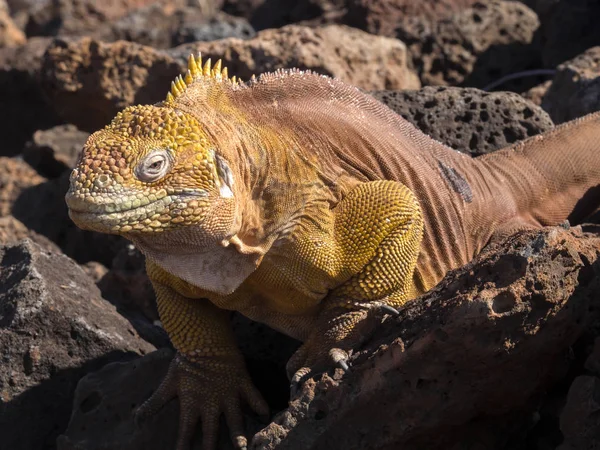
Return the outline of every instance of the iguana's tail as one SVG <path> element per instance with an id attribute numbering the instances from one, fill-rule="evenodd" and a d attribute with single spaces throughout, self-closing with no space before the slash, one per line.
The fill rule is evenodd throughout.
<path id="1" fill-rule="evenodd" d="M 532 137 L 513 146 L 479 158 L 484 176 L 492 175 L 493 181 L 486 188 L 488 196 L 493 197 L 495 188 L 502 192 L 512 192 L 512 198 L 505 205 L 501 204 L 496 207 L 514 209 L 520 221 L 527 226 L 556 225 L 568 219 L 571 224 L 582 223 L 600 210 L 600 111 L 561 125 L 552 130 L 541 135 Z"/>

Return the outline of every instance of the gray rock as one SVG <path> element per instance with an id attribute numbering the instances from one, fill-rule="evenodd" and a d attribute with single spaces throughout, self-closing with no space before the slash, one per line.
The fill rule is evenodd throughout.
<path id="1" fill-rule="evenodd" d="M 47 130 L 39 130 L 34 133 L 31 141 L 27 143 L 23 151 L 23 159 L 38 171 L 42 175 L 49 178 L 55 178 L 59 176 L 67 170 L 72 169 L 75 165 L 78 157 L 89 135 L 89 133 L 78 130 L 74 125 L 60 125 Z"/>
<path id="2" fill-rule="evenodd" d="M 169 403 L 159 412 L 138 425 L 134 424 L 134 410 L 145 401 L 158 386 L 166 373 L 173 354 L 169 349 L 163 349 L 130 362 L 109 364 L 100 370 L 85 377 L 78 384 L 75 396 L 72 418 L 64 434 L 57 439 L 58 450 L 158 450 L 173 449 L 175 445 L 179 420 L 179 401 L 175 400 Z M 245 422 L 247 435 L 250 436 L 263 426 L 253 416 L 247 415 Z M 220 444 L 218 449 L 227 450 L 233 449 L 226 427 L 221 427 Z M 201 427 L 199 423 L 197 433 L 190 450 L 201 450 Z"/>
<path id="3" fill-rule="evenodd" d="M 118 314 L 114 306 L 103 299 L 93 282 L 74 261 L 61 254 L 46 251 L 31 241 L 25 240 L 17 245 L 0 247 L 0 382 L 0 432 L 3 448 L 18 450 L 39 449 L 53 449 L 56 436 L 65 429 L 69 419 L 74 391 L 77 383 L 82 376 L 113 361 L 123 361 L 151 351 L 155 348 L 140 338 L 130 323 Z"/>
<path id="4" fill-rule="evenodd" d="M 440 87 L 426 87 L 420 90 L 408 91 L 372 91 L 372 95 L 409 121 L 431 137 L 459 151 L 476 156 L 505 147 L 518 141 L 551 129 L 554 125 L 548 114 L 539 107 L 515 93 L 507 92 L 486 92 L 472 88 Z"/>
<path id="5" fill-rule="evenodd" d="M 135 450 L 168 449 L 174 448 L 178 422 L 178 402 L 174 401 L 165 406 L 161 412 L 146 420 L 139 428 L 134 422 L 134 412 L 151 394 L 166 374 L 173 352 L 168 349 L 162 349 L 142 357 L 128 362 L 109 364 L 96 372 L 88 374 L 79 381 L 74 397 L 72 417 L 66 430 L 57 440 L 57 450 Z"/>
<path id="6" fill-rule="evenodd" d="M 173 35 L 172 45 L 176 46 L 182 44 L 200 41 L 210 41 L 232 37 L 242 39 L 248 39 L 253 38 L 256 34 L 255 30 L 246 19 L 221 13 L 207 20 L 201 20 L 193 16 L 182 14 L 180 16 L 180 24 L 175 31 Z"/>

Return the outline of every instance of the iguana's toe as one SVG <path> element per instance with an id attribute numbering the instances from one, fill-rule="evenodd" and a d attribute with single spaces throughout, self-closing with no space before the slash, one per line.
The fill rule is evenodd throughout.
<path id="1" fill-rule="evenodd" d="M 380 301 L 367 304 L 356 310 L 343 311 L 335 315 L 330 316 L 328 320 L 318 324 L 312 334 L 290 359 L 286 367 L 291 383 L 291 392 L 292 398 L 299 391 L 300 387 L 307 379 L 329 370 L 339 368 L 349 373 L 349 352 L 359 347 L 369 336 L 385 314 L 399 316 L 399 311 L 384 302 Z"/>
<path id="2" fill-rule="evenodd" d="M 230 431 L 231 439 L 235 449 L 247 449 L 247 442 L 244 432 L 244 421 L 241 411 L 241 401 L 247 402 L 261 417 L 269 414 L 269 408 L 259 392 L 251 382 L 242 364 L 237 361 L 232 361 L 213 359 L 192 363 L 178 353 L 172 362 L 166 377 L 153 395 L 139 407 L 135 414 L 136 423 L 140 423 L 143 419 L 156 413 L 168 402 L 175 397 L 179 397 L 180 407 L 179 429 L 176 450 L 189 450 L 199 421 L 202 425 L 202 450 L 213 450 L 217 447 L 219 419 L 223 413 Z"/>

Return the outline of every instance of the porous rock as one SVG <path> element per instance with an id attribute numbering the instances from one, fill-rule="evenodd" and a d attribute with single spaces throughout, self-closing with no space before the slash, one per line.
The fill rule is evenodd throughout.
<path id="1" fill-rule="evenodd" d="M 419 87 L 418 79 L 407 67 L 406 47 L 398 40 L 375 36 L 348 27 L 332 26 L 315 29 L 297 26 L 290 26 L 280 29 L 263 31 L 253 39 L 245 40 L 234 38 L 183 45 L 165 52 L 130 42 L 105 43 L 89 38 L 74 40 L 57 39 L 50 46 L 45 55 L 41 75 L 43 87 L 58 113 L 67 121 L 86 131 L 94 131 L 106 125 L 118 111 L 132 104 L 152 104 L 164 99 L 172 80 L 187 69 L 187 59 L 190 53 L 202 53 L 204 57 L 223 60 L 230 73 L 248 81 L 251 75 L 286 67 L 296 67 L 338 77 L 347 82 L 366 89 L 406 89 Z"/>
<path id="2" fill-rule="evenodd" d="M 107 125 L 117 112 L 129 105 L 141 103 L 152 104 L 164 99 L 172 80 L 182 71 L 183 67 L 170 56 L 158 50 L 137 44 L 123 41 L 112 43 L 104 43 L 87 37 L 77 40 L 55 39 L 45 53 L 41 74 L 42 86 L 57 111 L 66 121 L 75 125 L 82 130 L 92 132 Z"/>
<path id="3" fill-rule="evenodd" d="M 311 70 L 321 74 L 337 77 L 346 82 L 365 89 L 414 89 L 420 87 L 417 77 L 407 66 L 407 55 L 406 46 L 398 40 L 369 34 L 346 26 L 332 25 L 316 28 L 292 25 L 277 29 L 270 29 L 260 32 L 254 39 L 244 40 L 232 38 L 219 41 L 182 45 L 168 52 L 182 61 L 191 53 L 201 52 L 204 56 L 223 60 L 224 65 L 228 67 L 229 74 L 248 80 L 252 75 L 281 68 L 295 67 L 304 70 Z"/>
<path id="4" fill-rule="evenodd" d="M 509 92 L 486 92 L 472 88 L 442 87 L 425 87 L 420 90 L 412 91 L 376 91 L 369 93 L 412 123 L 426 134 L 456 150 L 476 156 L 502 148 L 521 140 L 553 128 L 553 122 L 545 111 L 517 94 Z"/>
<path id="5" fill-rule="evenodd" d="M 98 369 L 109 362 L 127 360 L 153 350 L 152 346 L 140 338 L 130 324 L 116 312 L 116 308 L 102 298 L 97 288 L 76 263 L 60 253 L 45 251 L 32 241 L 26 240 L 16 245 L 0 247 L 0 353 L 2 360 L 0 367 L 0 433 L 3 447 L 13 449 L 53 448 L 57 434 L 64 430 L 68 422 L 74 390 L 79 379 L 89 371 Z"/>
<path id="6" fill-rule="evenodd" d="M 541 63 L 539 55 L 539 41 L 535 34 L 540 24 L 537 15 L 520 2 L 493 0 L 489 2 L 477 2 L 473 6 L 441 20 L 416 19 L 399 22 L 394 35 L 406 44 L 412 57 L 412 63 L 424 85 L 459 85 L 482 88 L 505 75 L 539 67 Z"/>
<path id="7" fill-rule="evenodd" d="M 74 125 L 66 124 L 68 125 L 60 125 L 47 130 L 39 130 L 34 133 L 31 141 L 28 142 L 23 151 L 23 159 L 38 171 L 42 175 L 49 178 L 56 178 L 66 171 L 73 168 L 89 135 L 89 133 L 78 130 Z"/>
<path id="8" fill-rule="evenodd" d="M 542 99 L 542 106 L 557 124 L 600 110 L 600 45 L 587 50 L 573 59 L 559 65 L 550 87 Z"/>
<path id="9" fill-rule="evenodd" d="M 398 317 L 388 317 L 374 331 L 364 348 L 355 349 L 351 359 L 352 371 L 342 376 L 339 370 L 308 380 L 287 410 L 277 415 L 272 423 L 254 437 L 252 449 L 316 449 L 335 448 L 371 450 L 376 449 L 436 449 L 459 448 L 466 436 L 470 442 L 482 424 L 488 434 L 492 429 L 500 439 L 491 448 L 501 448 L 509 436 L 498 434 L 499 430 L 529 426 L 519 421 L 535 412 L 541 395 L 567 372 L 569 348 L 584 331 L 590 310 L 598 308 L 600 281 L 600 245 L 598 236 L 584 236 L 575 230 L 552 228 L 521 233 L 485 251 L 470 264 L 449 274 L 436 288 L 403 308 Z"/>
<path id="10" fill-rule="evenodd" d="M 147 318 L 152 321 L 159 320 L 154 292 L 145 270 L 145 257 L 133 245 L 128 243 L 119 249 L 111 263 L 110 268 L 98 281 L 98 285 L 104 297 L 128 310 L 141 312 Z"/>
<path id="11" fill-rule="evenodd" d="M 401 23 L 416 20 L 430 22 L 435 22 L 446 19 L 471 6 L 479 0 L 424 0 L 420 1 L 406 0 L 382 0 L 374 2 L 369 0 L 345 0 L 346 13 L 344 19 L 345 23 L 359 28 L 374 34 L 393 36 Z"/>

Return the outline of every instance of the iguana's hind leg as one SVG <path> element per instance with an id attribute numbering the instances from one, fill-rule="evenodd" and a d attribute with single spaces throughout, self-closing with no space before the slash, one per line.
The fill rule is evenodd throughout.
<path id="1" fill-rule="evenodd" d="M 335 364 L 344 366 L 348 351 L 359 346 L 379 320 L 383 313 L 393 311 L 390 307 L 399 307 L 413 296 L 413 277 L 422 238 L 423 224 L 420 207 L 412 192 L 405 186 L 390 180 L 363 184 L 351 192 L 334 211 L 336 226 L 335 238 L 346 258 L 353 259 L 346 262 L 349 266 L 356 266 L 357 261 L 368 253 L 370 256 L 356 273 L 329 293 L 312 332 L 301 348 L 292 356 L 287 366 L 288 375 L 294 383 L 307 378 L 312 373 L 328 369 Z M 358 232 L 359 239 L 353 237 Z"/>

